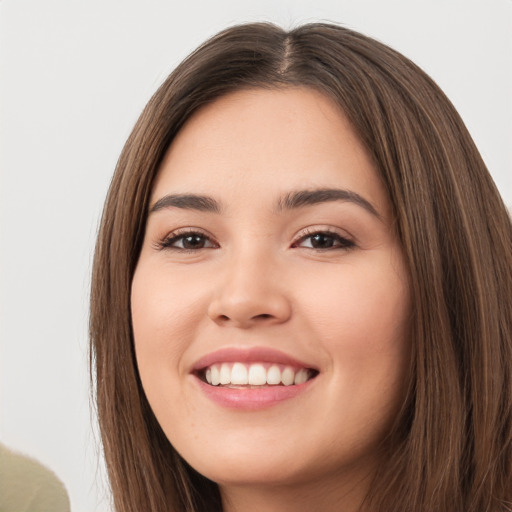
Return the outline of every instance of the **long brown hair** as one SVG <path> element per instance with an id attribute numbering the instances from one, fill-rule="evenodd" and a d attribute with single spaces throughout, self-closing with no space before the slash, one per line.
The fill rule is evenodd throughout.
<path id="1" fill-rule="evenodd" d="M 412 318 L 413 353 L 410 392 L 389 439 L 390 450 L 386 465 L 376 474 L 363 510 L 406 512 L 492 512 L 512 510 L 512 231 L 510 219 L 483 161 L 454 107 L 428 76 L 402 55 L 374 40 L 336 25 L 308 24 L 287 32 L 270 24 L 249 24 L 226 29 L 195 51 L 168 77 L 146 106 L 123 149 L 106 201 L 94 259 L 90 316 L 91 360 L 103 444 L 116 511 L 222 511 L 218 486 L 195 472 L 175 451 L 158 424 L 146 400 L 137 371 L 130 315 L 130 289 L 144 234 L 150 192 L 163 155 L 186 120 L 202 106 L 231 91 L 245 88 L 312 87 L 329 96 L 341 107 L 366 146 L 388 190 L 411 279 L 413 309 Z"/>

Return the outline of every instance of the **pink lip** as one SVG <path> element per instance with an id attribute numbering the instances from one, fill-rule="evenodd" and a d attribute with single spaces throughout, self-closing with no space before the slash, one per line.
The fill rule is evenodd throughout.
<path id="1" fill-rule="evenodd" d="M 235 388 L 222 387 L 209 385 L 198 378 L 194 377 L 201 391 L 211 400 L 221 406 L 232 409 L 244 410 L 248 411 L 262 409 L 277 405 L 281 402 L 294 398 L 308 390 L 316 379 L 312 379 L 303 384 L 286 386 L 275 386 L 263 387 L 259 389 Z"/>
<path id="2" fill-rule="evenodd" d="M 191 372 L 195 382 L 205 396 L 217 404 L 226 408 L 251 411 L 270 407 L 286 400 L 294 398 L 308 390 L 315 379 L 310 380 L 302 384 L 286 386 L 272 386 L 257 388 L 236 388 L 213 386 L 200 379 L 198 375 L 199 371 L 216 363 L 229 362 L 235 362 L 250 363 L 254 362 L 271 363 L 290 366 L 296 369 L 304 368 L 317 369 L 310 365 L 300 361 L 280 351 L 264 347 L 252 347 L 243 349 L 237 348 L 230 348 L 222 349 L 207 355 L 198 360 L 194 365 Z"/>
<path id="3" fill-rule="evenodd" d="M 263 362 L 272 363 L 290 366 L 294 368 L 306 368 L 317 369 L 280 351 L 271 348 L 263 347 L 250 347 L 248 348 L 227 348 L 216 351 L 201 358 L 194 364 L 192 371 L 196 372 L 207 367 L 217 363 L 228 362 L 239 362 L 246 363 Z"/>

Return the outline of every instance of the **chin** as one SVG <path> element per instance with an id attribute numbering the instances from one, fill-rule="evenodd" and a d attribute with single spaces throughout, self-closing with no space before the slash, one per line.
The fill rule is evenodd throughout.
<path id="1" fill-rule="evenodd" d="M 359 473 L 358 468 L 365 474 L 374 466 L 374 456 L 377 450 L 375 446 L 346 446 L 344 450 L 334 446 L 332 450 L 312 447 L 308 449 L 305 443 L 293 442 L 286 446 L 279 442 L 262 444 L 255 442 L 249 443 L 227 443 L 222 448 L 222 453 L 217 450 L 206 453 L 187 454 L 187 462 L 198 472 L 222 487 L 253 486 L 258 487 L 271 486 L 275 487 L 302 486 L 328 480 L 344 473 Z"/>
<path id="2" fill-rule="evenodd" d="M 231 460 L 223 461 L 214 466 L 206 465 L 200 468 L 196 468 L 199 472 L 220 486 L 277 486 L 300 485 L 307 482 L 311 479 L 310 471 L 305 468 L 291 467 L 287 461 L 278 462 L 251 460 Z"/>

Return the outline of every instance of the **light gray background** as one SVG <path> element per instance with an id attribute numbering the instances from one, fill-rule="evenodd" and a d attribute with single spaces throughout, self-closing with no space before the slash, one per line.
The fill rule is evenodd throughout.
<path id="1" fill-rule="evenodd" d="M 89 407 L 87 367 L 87 304 L 92 251 L 102 202 L 120 150 L 143 105 L 172 68 L 204 39 L 225 27 L 239 22 L 269 20 L 290 27 L 306 21 L 327 20 L 339 22 L 382 40 L 416 61 L 439 83 L 457 107 L 472 134 L 508 206 L 512 204 L 512 0 L 230 0 L 177 2 L 160 0 L 0 0 L 0 341 L 0 441 L 40 460 L 52 468 L 67 485 L 73 512 L 109 511 L 110 507 Z"/>

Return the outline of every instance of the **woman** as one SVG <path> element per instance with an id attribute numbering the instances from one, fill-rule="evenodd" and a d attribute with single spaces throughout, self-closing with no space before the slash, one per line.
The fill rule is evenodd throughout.
<path id="1" fill-rule="evenodd" d="M 227 29 L 194 52 L 168 78 L 147 105 L 124 148 L 108 194 L 95 256 L 91 303 L 91 335 L 99 420 L 116 510 L 170 511 L 298 510 L 484 512 L 512 510 L 512 230 L 508 214 L 462 121 L 438 87 L 409 60 L 374 40 L 334 25 L 311 24 L 286 32 L 270 24 L 253 24 Z"/>

